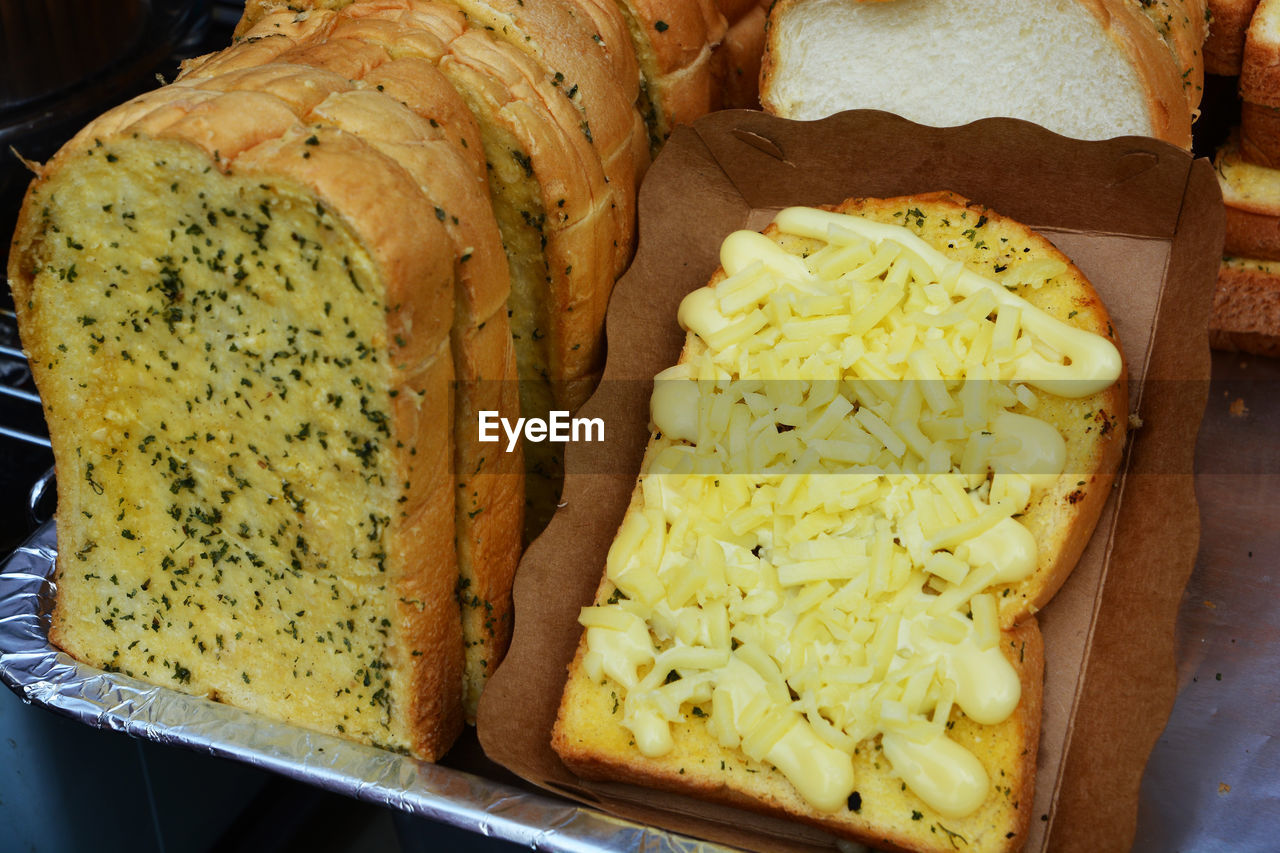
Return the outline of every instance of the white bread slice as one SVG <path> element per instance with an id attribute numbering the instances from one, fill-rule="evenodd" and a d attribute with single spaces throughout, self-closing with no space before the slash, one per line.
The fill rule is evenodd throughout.
<path id="1" fill-rule="evenodd" d="M 444 753 L 462 727 L 462 647 L 453 528 L 450 326 L 453 319 L 453 266 L 450 239 L 408 171 L 375 147 L 271 93 L 220 89 L 216 80 L 161 89 L 92 123 L 43 168 L 23 204 L 9 269 L 22 335 L 45 407 L 58 473 L 59 562 L 51 638 L 78 659 L 181 690 L 210 696 L 287 721 L 434 759 Z M 344 86 L 318 71 L 310 82 L 320 94 Z"/>
<path id="2" fill-rule="evenodd" d="M 1198 104 L 1198 86 L 1184 86 L 1184 74 L 1193 80 L 1195 66 L 1182 66 L 1140 4 L 1113 0 L 1059 0 L 1050 4 L 1028 0 L 957 0 L 945 3 L 922 0 L 864 3 L 849 0 L 779 0 L 771 9 L 760 96 L 767 111 L 789 118 L 814 119 L 848 108 L 884 109 L 933 126 L 959 125 L 991 115 L 1024 118 L 1071 137 L 1093 139 L 1128 134 L 1151 135 L 1189 148 L 1193 98 Z"/>
<path id="3" fill-rule="evenodd" d="M 1204 64 L 1206 73 L 1225 76 L 1235 76 L 1240 74 L 1246 35 L 1251 20 L 1259 0 L 1209 0 L 1208 5 L 1210 16 L 1209 32 L 1204 45 Z"/>
<path id="4" fill-rule="evenodd" d="M 661 540 L 679 541 L 684 516 L 695 515 L 688 527 L 714 518 L 715 538 L 728 537 L 719 562 L 720 546 L 699 540 L 695 551 L 634 552 L 640 527 L 651 530 L 681 485 L 665 483 L 657 471 L 668 470 L 688 442 L 654 430 L 629 511 L 608 559 L 610 566 L 583 621 L 604 628 L 614 610 L 640 616 L 644 637 L 628 637 L 613 653 L 585 634 L 569 672 L 552 743 L 570 769 L 584 777 L 650 785 L 808 822 L 843 836 L 891 849 L 947 851 L 963 841 L 964 850 L 1014 850 L 1021 844 L 1030 816 L 1040 710 L 1041 648 L 1033 612 L 1056 588 L 1092 532 L 1120 456 L 1127 402 L 1122 382 L 1083 398 L 1051 400 L 1052 394 L 1041 394 L 1034 415 L 1053 424 L 1067 442 L 1069 462 L 1054 486 L 1041 485 L 1050 500 L 1033 500 L 1017 520 L 1033 531 L 1040 550 L 1038 568 L 1026 581 L 1039 589 L 991 587 L 998 601 L 1010 603 L 998 645 L 1022 684 L 1022 698 L 1009 717 L 982 726 L 955 709 L 945 718 L 947 734 L 975 755 L 992 785 L 983 798 L 962 814 L 946 814 L 905 786 L 906 768 L 889 769 L 886 740 L 853 737 L 852 777 L 834 773 L 853 789 L 846 802 L 840 785 L 834 785 L 841 801 L 818 806 L 790 779 L 803 778 L 806 786 L 826 772 L 823 764 L 785 774 L 777 769 L 777 761 L 750 758 L 752 732 L 738 749 L 710 726 L 722 712 L 717 692 L 680 694 L 680 685 L 698 680 L 712 663 L 697 662 L 690 652 L 767 646 L 768 627 L 725 625 L 734 642 L 728 646 L 714 618 L 706 628 L 690 626 L 686 611 L 721 607 L 719 587 L 742 585 L 741 613 L 773 612 L 775 584 L 764 579 L 781 541 L 797 542 L 766 508 L 763 527 L 733 526 L 741 511 L 729 508 L 740 503 L 717 492 L 739 488 L 718 478 L 744 479 L 738 469 L 707 468 L 699 486 L 711 502 L 706 509 L 683 506 Z M 985 275 L 1036 278 L 1032 271 L 1039 267 L 1049 279 L 1017 285 L 1016 293 L 1060 321 L 1114 340 L 1105 311 L 1086 279 L 1043 238 L 991 211 L 946 193 L 898 199 L 850 201 L 836 209 L 879 221 L 905 225 L 946 255 Z M 668 751 L 648 748 L 661 739 L 633 713 L 621 673 L 638 664 L 638 676 L 659 686 L 679 712 L 668 729 L 674 742 Z M 789 687 L 794 706 L 809 701 L 802 683 L 808 676 L 795 662 L 826 660 L 822 638 L 813 649 L 799 650 L 783 631 L 784 644 L 767 653 L 772 664 L 757 661 L 746 665 L 763 676 L 775 666 L 795 676 L 780 687 L 782 707 Z M 812 582 L 792 599 L 785 597 L 773 625 L 802 625 L 815 611 L 797 601 L 821 585 Z M 780 235 L 775 226 L 765 233 L 793 255 L 804 256 L 821 248 L 820 240 Z M 691 331 L 681 361 L 692 365 L 707 347 L 704 337 Z M 831 588 L 860 595 L 867 578 L 856 572 Z M 759 407 L 783 406 L 787 383 L 782 382 L 776 400 L 765 382 Z M 799 767 L 823 745 L 814 744 L 790 753 Z M 641 650 L 652 643 L 660 657 L 650 666 Z M 805 316 L 801 296 L 785 319 Z M 706 585 L 682 586 L 684 576 L 705 579 Z M 664 731 L 671 714 L 657 697 Z M 902 634 L 891 628 L 894 645 L 902 649 Z M 712 279 L 711 288 L 727 279 L 722 269 Z M 730 589 L 728 609 L 734 610 L 738 596 Z M 749 714 L 733 698 L 733 714 Z M 868 675 L 847 672 L 855 685 Z M 821 486 L 800 484 L 794 494 Z M 648 589 L 649 578 L 665 587 Z M 775 317 L 768 305 L 762 317 Z"/>
<path id="5" fill-rule="evenodd" d="M 494 453 L 491 445 L 480 442 L 476 427 L 480 410 L 496 411 L 513 418 L 519 411 L 514 352 L 506 312 L 510 280 L 500 236 L 492 211 L 478 129 L 461 98 L 431 63 L 410 57 L 393 60 L 381 53 L 356 68 L 334 58 L 367 56 L 371 45 L 357 41 L 344 51 L 342 39 L 324 38 L 314 26 L 309 38 L 298 32 L 294 46 L 277 54 L 269 65 L 256 64 L 262 58 L 249 42 L 225 50 L 216 60 L 187 70 L 178 83 L 192 86 L 216 69 L 220 86 L 236 90 L 267 91 L 365 140 L 407 169 L 431 203 L 452 242 L 456 284 L 455 315 L 451 336 L 457 382 L 454 387 L 454 455 L 456 543 L 466 659 L 464 700 L 469 720 L 473 718 L 481 689 L 508 647 L 512 625 L 511 585 L 520 554 L 523 505 L 522 453 Z M 343 75 L 298 68 L 302 63 L 323 69 L 337 64 Z M 342 95 L 326 98 L 315 79 Z"/>

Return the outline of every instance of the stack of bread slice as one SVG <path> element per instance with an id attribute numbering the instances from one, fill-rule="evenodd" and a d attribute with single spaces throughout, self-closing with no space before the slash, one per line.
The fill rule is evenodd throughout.
<path id="1" fill-rule="evenodd" d="M 1160 0 L 1140 3 L 1129 0 L 1089 0 L 1048 4 L 1026 0 L 957 0 L 891 0 L 882 3 L 853 0 L 780 0 L 771 7 L 760 95 L 766 110 L 785 117 L 813 120 L 847 108 L 883 109 L 927 125 L 950 126 L 992 116 L 1022 117 L 1067 136 L 1090 139 L 1132 134 L 1155 136 L 1188 149 L 1203 86 L 1203 48 L 1208 18 L 1204 0 Z"/>
<path id="2" fill-rule="evenodd" d="M 434 759 L 449 749 L 510 642 L 512 581 L 528 510 L 522 454 L 479 440 L 481 411 L 512 419 L 580 405 L 600 375 L 605 304 L 634 247 L 636 189 L 652 152 L 672 125 L 716 104 L 723 60 L 714 50 L 728 23 L 710 0 L 680 18 L 660 4 L 595 0 L 379 0 L 303 3 L 250 3 L 233 47 L 187 63 L 177 81 L 116 108 L 90 124 L 38 171 L 22 209 L 9 269 L 22 336 L 46 410 L 59 482 L 59 561 L 52 638 L 80 660 L 180 690 L 204 694 L 290 722 Z M 553 505 L 555 454 L 535 455 L 532 500 L 544 518 Z"/>
<path id="3" fill-rule="evenodd" d="M 880 848 L 940 851 L 1018 849 L 1032 813 L 1043 660 L 1035 614 L 1055 593 L 1077 562 L 1106 501 L 1123 448 L 1127 406 L 1123 363 L 1107 313 L 1087 279 L 1043 237 L 1012 220 L 947 192 L 906 198 L 852 200 L 832 209 L 789 208 L 764 233 L 738 232 L 725 239 L 719 272 L 681 303 L 679 318 L 688 335 L 679 362 L 654 380 L 651 434 L 632 501 L 615 538 L 564 689 L 552 744 L 570 769 L 584 777 L 649 785 L 803 821 Z"/>
<path id="4" fill-rule="evenodd" d="M 1226 210 L 1226 238 L 1211 322 L 1211 342 L 1216 348 L 1247 351 L 1272 356 L 1280 355 L 1280 119 L 1280 78 L 1276 72 L 1276 59 L 1280 54 L 1280 3 L 1264 0 L 1251 9 L 1252 17 L 1247 18 L 1239 67 L 1240 125 L 1216 153 L 1215 161 Z"/>

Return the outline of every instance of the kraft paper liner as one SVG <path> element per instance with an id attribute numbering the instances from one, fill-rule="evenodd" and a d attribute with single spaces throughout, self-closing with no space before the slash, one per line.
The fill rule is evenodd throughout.
<path id="1" fill-rule="evenodd" d="M 492 759 L 537 784 L 626 818 L 721 843 L 757 850 L 830 850 L 834 838 L 798 824 L 654 790 L 577 780 L 550 750 L 549 741 L 567 666 L 579 642 L 578 608 L 590 602 L 602 574 L 605 555 L 630 498 L 635 476 L 579 472 L 637 471 L 648 432 L 648 396 L 643 381 L 675 362 L 685 337 L 675 320 L 679 300 L 715 272 L 722 238 L 738 227 L 762 228 L 784 205 L 835 203 L 852 196 L 888 196 L 949 189 L 1041 230 L 1080 266 L 1106 302 L 1127 357 L 1131 387 L 1144 389 L 1131 403 L 1144 424 L 1133 432 L 1127 462 L 1077 570 L 1040 617 L 1046 645 L 1045 711 L 1028 849 L 1125 849 L 1132 838 L 1141 773 L 1174 699 L 1173 628 L 1179 599 L 1195 558 L 1198 536 L 1192 457 L 1208 379 L 1207 316 L 1224 231 L 1221 199 L 1211 166 L 1166 143 L 1136 136 L 1097 142 L 1073 141 L 1017 119 L 991 119 L 956 128 L 928 128 L 886 113 L 859 110 L 804 124 L 745 110 L 713 114 L 675 133 L 641 188 L 638 257 L 615 291 L 608 317 L 609 356 L 601 389 L 578 414 L 606 419 L 606 442 L 569 446 L 563 506 L 523 559 L 516 581 L 515 637 L 510 652 L 482 698 L 478 726 L 481 744 Z M 1145 377 L 1196 381 L 1141 383 Z"/>

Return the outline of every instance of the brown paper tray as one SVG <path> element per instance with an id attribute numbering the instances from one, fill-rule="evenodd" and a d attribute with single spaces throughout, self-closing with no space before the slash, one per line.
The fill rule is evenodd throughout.
<path id="1" fill-rule="evenodd" d="M 785 205 L 834 203 L 851 196 L 892 196 L 946 188 L 1041 230 L 1085 271 L 1109 307 L 1129 365 L 1131 408 L 1140 418 L 1116 487 L 1079 566 L 1040 618 L 1046 645 L 1045 707 L 1029 850 L 1124 849 L 1132 841 L 1142 769 L 1175 699 L 1173 628 L 1179 601 L 1196 554 L 1199 533 L 1191 464 L 1210 371 L 1206 324 L 1223 236 L 1222 201 L 1211 166 L 1166 143 L 1131 137 L 1098 142 L 1073 141 L 1019 120 L 993 119 L 955 128 L 928 128 L 885 113 L 859 110 L 804 124 L 753 112 L 734 111 L 712 115 L 676 132 L 647 177 L 641 193 L 639 250 L 635 262 L 616 290 L 608 315 L 609 358 L 601 388 L 579 414 L 606 420 L 606 442 L 570 445 L 562 509 L 526 554 L 517 576 L 515 642 L 482 699 L 478 730 L 487 755 L 529 781 L 622 817 L 717 842 L 758 850 L 830 850 L 833 837 L 793 824 L 657 791 L 577 780 L 549 749 L 549 735 L 568 665 L 579 638 L 578 609 L 592 599 L 612 537 L 625 510 L 648 432 L 648 396 L 653 375 L 675 361 L 685 338 L 674 317 L 681 297 L 704 284 L 716 268 L 719 244 L 732 229 L 763 227 Z"/>

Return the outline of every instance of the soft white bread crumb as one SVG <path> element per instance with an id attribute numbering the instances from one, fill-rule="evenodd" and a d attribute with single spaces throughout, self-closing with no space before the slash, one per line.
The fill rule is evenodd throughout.
<path id="1" fill-rule="evenodd" d="M 1028 119 L 1066 136 L 1089 139 L 1128 134 L 1156 134 L 1156 123 L 1141 73 L 1126 48 L 1084 4 L 1070 0 L 902 0 L 885 3 L 860 3 L 849 0 L 809 0 L 789 3 L 784 1 L 774 8 L 761 96 L 768 110 L 795 119 L 816 119 L 848 108 L 884 109 L 934 127 L 957 125 L 993 115 Z"/>

